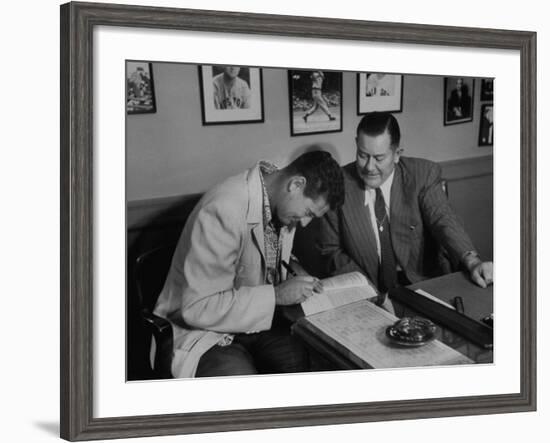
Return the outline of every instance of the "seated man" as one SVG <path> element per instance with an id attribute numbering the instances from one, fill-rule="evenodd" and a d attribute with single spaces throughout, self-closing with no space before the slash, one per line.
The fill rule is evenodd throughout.
<path id="1" fill-rule="evenodd" d="M 388 113 L 374 113 L 365 115 L 357 127 L 356 140 L 356 161 L 344 166 L 345 202 L 341 208 L 327 213 L 321 223 L 321 252 L 327 272 L 332 275 L 355 271 L 365 274 L 382 295 L 399 284 L 405 285 L 427 279 L 429 271 L 425 266 L 424 254 L 428 234 L 446 253 L 452 262 L 462 265 L 475 283 L 482 287 L 492 283 L 492 262 L 482 262 L 470 239 L 450 207 L 441 184 L 441 171 L 438 165 L 428 160 L 404 157 L 400 145 L 400 131 L 398 123 L 394 116 Z"/>
<path id="2" fill-rule="evenodd" d="M 279 169 L 269 163 L 261 162 L 252 169 L 226 180 L 205 194 L 188 219 L 177 246 L 166 281 L 155 308 L 156 314 L 169 320 L 174 327 L 174 356 L 171 370 L 175 377 L 212 376 L 266 373 L 295 372 L 307 370 L 306 355 L 301 345 L 290 336 L 288 328 L 277 323 L 275 306 L 300 303 L 316 291 L 322 290 L 322 285 L 311 276 L 298 276 L 286 279 L 286 269 L 280 265 L 289 261 L 296 224 L 307 225 L 313 217 L 322 217 L 329 208 L 335 210 L 343 201 L 344 193 L 342 171 L 328 152 L 314 151 L 302 155 L 285 168 Z"/>

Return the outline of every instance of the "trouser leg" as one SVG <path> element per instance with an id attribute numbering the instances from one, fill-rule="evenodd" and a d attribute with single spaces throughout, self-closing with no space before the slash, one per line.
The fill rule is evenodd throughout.
<path id="1" fill-rule="evenodd" d="M 309 370 L 307 351 L 302 343 L 290 334 L 288 330 L 274 328 L 271 330 L 249 335 L 239 334 L 235 339 L 240 343 L 244 344 L 254 359 L 255 365 L 259 373 L 267 374 L 305 372 Z"/>
<path id="2" fill-rule="evenodd" d="M 225 376 L 246 375 L 257 374 L 258 372 L 254 364 L 253 358 L 243 344 L 233 342 L 230 346 L 220 346 L 216 345 L 209 350 L 200 358 L 195 377 Z"/>

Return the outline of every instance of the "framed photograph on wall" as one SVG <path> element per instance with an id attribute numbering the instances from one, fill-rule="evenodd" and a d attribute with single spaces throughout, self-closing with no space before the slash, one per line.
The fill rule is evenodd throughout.
<path id="1" fill-rule="evenodd" d="M 132 61 L 128 61 L 126 65 L 127 69 L 126 74 L 127 84 L 126 88 L 127 98 L 127 114 L 143 114 L 156 112 L 156 104 L 152 64 L 147 62 Z"/>
<path id="2" fill-rule="evenodd" d="M 264 121 L 262 70 L 257 68 L 238 66 L 204 65 L 199 67 L 200 93 L 203 125 L 212 125 L 246 123 L 260 123 Z"/>
<path id="3" fill-rule="evenodd" d="M 475 83 L 473 78 L 461 77 L 445 77 L 444 82 L 444 125 L 450 125 L 471 122 L 474 114 L 473 103 L 474 91 Z"/>
<path id="4" fill-rule="evenodd" d="M 377 111 L 384 112 L 401 112 L 403 101 L 403 75 L 380 73 L 368 73 L 359 73 L 357 76 L 357 111 L 358 115 L 364 114 Z"/>
<path id="5" fill-rule="evenodd" d="M 421 418 L 536 410 L 536 249 L 535 245 L 536 95 L 535 33 L 299 17 L 100 4 L 70 3 L 61 8 L 61 279 L 61 437 L 70 440 L 137 437 Z M 506 245 L 506 257 L 500 257 L 499 291 L 498 322 L 506 328 L 495 327 L 495 340 L 502 344 L 495 364 L 464 367 L 426 367 L 395 371 L 330 371 L 326 373 L 273 376 L 129 382 L 126 376 L 125 294 L 127 289 L 125 252 L 127 231 L 125 214 L 126 122 L 126 107 L 119 105 L 126 88 L 125 61 L 129 59 L 174 61 L 207 66 L 226 64 L 225 54 L 244 54 L 242 66 L 265 66 L 310 71 L 319 66 L 326 78 L 320 88 L 330 113 L 313 107 L 313 93 L 310 107 L 300 106 L 297 117 L 304 123 L 325 117 L 325 125 L 343 120 L 341 107 L 337 119 L 329 103 L 332 88 L 325 85 L 328 72 L 367 72 L 376 59 L 375 71 L 388 73 L 399 59 L 404 73 L 462 76 L 466 85 L 474 63 L 477 75 L 501 78 L 509 87 L 508 94 L 521 105 L 504 113 L 497 129 L 509 162 L 495 162 L 495 186 L 506 189 L 512 175 L 523 192 L 506 195 L 505 204 L 494 205 L 501 230 L 495 233 L 495 242 Z M 223 142 L 225 132 L 240 134 L 240 127 L 206 128 L 206 142 L 199 144 L 192 135 L 179 144 L 194 154 Z M 203 87 L 200 93 L 214 111 L 232 113 L 243 109 L 215 109 L 213 93 L 206 94 Z M 318 44 L 332 55 L 321 67 L 313 45 Z M 193 112 L 199 126 L 199 95 L 192 89 Z M 241 117 L 234 117 L 209 118 L 210 124 L 239 122 Z M 467 109 L 449 118 L 449 125 L 466 119 Z M 370 65 L 362 65 L 356 56 L 359 45 Z M 322 136 L 313 141 L 330 145 L 332 135 Z M 229 160 L 243 154 L 237 147 L 227 153 Z M 478 48 L 498 50 L 484 52 L 483 61 L 477 56 Z M 287 107 L 285 91 L 277 105 Z M 196 352 L 191 341 L 182 352 Z M 373 57 L 382 44 L 384 56 Z M 195 160 L 188 168 L 205 167 Z M 447 50 L 459 44 L 464 51 Z M 437 114 L 442 102 L 438 92 Z M 315 80 L 309 75 L 310 89 Z M 216 77 L 210 67 L 210 80 Z M 277 142 L 269 145 L 276 152 Z M 195 79 L 196 68 L 189 77 Z"/>
<path id="6" fill-rule="evenodd" d="M 479 146 L 493 146 L 494 142 L 494 127 L 493 108 L 493 104 L 483 104 L 481 108 L 480 119 L 479 136 L 479 140 L 478 142 Z"/>
<path id="7" fill-rule="evenodd" d="M 481 79 L 480 96 L 480 100 L 483 101 L 492 101 L 493 99 L 493 85 L 494 79 Z"/>
<path id="8" fill-rule="evenodd" d="M 342 72 L 315 70 L 288 70 L 289 86 L 289 107 L 291 134 L 293 136 L 342 131 L 343 126 L 342 121 Z"/>

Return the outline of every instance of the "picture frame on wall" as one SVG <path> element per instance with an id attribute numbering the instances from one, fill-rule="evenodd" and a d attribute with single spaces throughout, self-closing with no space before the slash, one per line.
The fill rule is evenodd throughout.
<path id="1" fill-rule="evenodd" d="M 444 77 L 444 125 L 450 125 L 464 123 L 473 121 L 474 111 L 473 105 L 474 103 L 474 92 L 475 82 L 473 78 L 463 77 Z"/>
<path id="2" fill-rule="evenodd" d="M 404 419 L 529 411 L 536 409 L 536 321 L 535 298 L 536 266 L 534 189 L 536 164 L 535 63 L 535 33 L 314 18 L 85 3 L 69 3 L 61 7 L 61 120 L 61 437 L 70 440 L 137 437 Z M 175 380 L 127 382 L 125 370 L 125 208 L 125 130 L 126 109 L 118 104 L 126 89 L 124 61 L 139 48 L 140 60 L 174 60 L 211 66 L 225 63 L 225 49 L 240 47 L 233 35 L 247 34 L 261 49 L 245 66 L 274 66 L 276 44 L 286 59 L 278 64 L 308 70 L 319 63 L 304 62 L 313 35 L 332 45 L 361 45 L 367 53 L 371 43 L 384 44 L 390 55 L 410 45 L 416 52 L 459 45 L 476 52 L 477 48 L 506 49 L 518 56 L 500 59 L 498 54 L 489 55 L 500 62 L 499 75 L 520 71 L 522 76 L 509 86 L 522 108 L 508 114 L 513 124 L 498 124 L 499 132 L 516 131 L 514 137 L 499 136 L 499 143 L 522 159 L 494 176 L 516 176 L 522 192 L 515 201 L 511 196 L 505 205 L 520 214 L 517 228 L 506 225 L 508 217 L 496 214 L 506 228 L 506 238 L 514 237 L 519 250 L 509 258 L 513 272 L 504 272 L 498 290 L 514 300 L 512 307 L 505 301 L 499 305 L 498 319 L 508 327 L 495 329 L 499 343 L 518 343 L 518 347 L 502 346 L 499 360 L 485 369 L 489 376 L 471 375 L 474 368 L 424 368 L 408 371 L 350 371 L 330 374 L 243 377 L 227 380 Z M 335 51 L 330 63 L 323 61 L 322 72 L 339 72 L 346 69 L 346 60 L 338 58 L 346 51 Z M 356 389 L 357 385 L 369 386 L 382 375 L 391 380 L 380 395 L 375 389 Z M 235 120 L 204 117 L 205 124 L 226 124 L 242 121 L 235 115 Z M 495 63 L 487 64 L 485 77 L 495 76 Z M 447 72 L 462 77 L 464 68 L 456 65 Z M 450 118 L 449 124 L 461 123 L 462 118 Z M 463 390 L 456 377 L 466 377 Z M 201 40 L 200 49 L 187 42 Z M 397 382 L 403 389 L 390 391 Z M 389 67 L 379 62 L 381 73 Z M 515 372 L 505 372 L 511 367 L 522 369 Z M 193 149 L 208 149 L 208 143 Z M 186 146 L 192 146 L 196 140 L 189 139 Z M 200 95 L 208 99 L 203 87 Z M 241 128 L 218 128 L 236 131 Z"/>
<path id="3" fill-rule="evenodd" d="M 494 79 L 481 79 L 480 94 L 480 100 L 483 101 L 492 101 L 493 99 L 493 85 Z"/>
<path id="4" fill-rule="evenodd" d="M 215 125 L 249 123 L 263 123 L 264 117 L 262 72 L 260 68 L 241 66 L 213 65 L 201 65 L 199 69 L 200 95 L 203 125 Z"/>
<path id="5" fill-rule="evenodd" d="M 493 103 L 489 104 L 482 104 L 481 108 L 480 117 L 479 138 L 478 142 L 479 146 L 493 146 L 494 142 L 494 130 L 493 107 Z"/>
<path id="6" fill-rule="evenodd" d="M 343 127 L 342 116 L 343 99 L 342 90 L 342 73 L 338 72 L 318 70 L 288 70 L 289 92 L 289 108 L 291 136 L 315 134 L 333 132 L 341 132 Z"/>
<path id="7" fill-rule="evenodd" d="M 357 114 L 362 115 L 371 112 L 402 112 L 403 102 L 403 75 L 383 73 L 366 72 L 357 74 Z"/>
<path id="8" fill-rule="evenodd" d="M 127 114 L 139 114 L 156 113 L 156 102 L 152 64 L 148 62 L 132 61 L 127 61 L 126 65 L 127 69 L 126 73 L 127 83 L 127 106 Z"/>

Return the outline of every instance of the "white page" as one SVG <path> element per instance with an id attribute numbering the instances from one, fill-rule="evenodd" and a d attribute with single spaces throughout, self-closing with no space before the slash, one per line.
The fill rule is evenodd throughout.
<path id="1" fill-rule="evenodd" d="M 451 309 L 455 310 L 455 307 L 444 301 L 421 289 L 416 289 L 415 292 L 429 299 L 445 306 Z"/>
<path id="2" fill-rule="evenodd" d="M 338 275 L 328 278 L 323 279 L 322 281 L 325 291 L 338 288 L 345 288 L 357 286 L 362 286 L 369 285 L 367 278 L 359 272 L 355 271 L 349 273 Z"/>
<path id="3" fill-rule="evenodd" d="M 361 300 L 373 297 L 377 295 L 374 289 L 368 283 L 367 279 L 360 272 L 351 272 L 353 273 L 344 274 L 322 280 L 324 291 L 320 294 L 314 294 L 301 304 L 303 311 L 306 316 L 331 309 Z"/>

